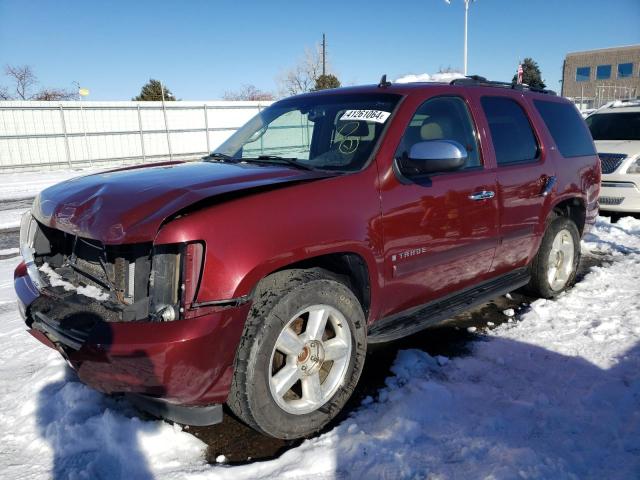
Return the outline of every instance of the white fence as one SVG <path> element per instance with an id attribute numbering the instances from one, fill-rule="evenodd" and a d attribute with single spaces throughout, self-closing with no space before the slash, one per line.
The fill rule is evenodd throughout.
<path id="1" fill-rule="evenodd" d="M 231 102 L 223 101 L 201 102 L 166 102 L 164 109 L 161 102 L 92 102 L 76 101 L 62 102 L 0 101 L 0 170 L 82 167 L 96 165 L 131 164 L 175 158 L 197 158 L 214 149 L 248 120 L 271 102 Z"/>

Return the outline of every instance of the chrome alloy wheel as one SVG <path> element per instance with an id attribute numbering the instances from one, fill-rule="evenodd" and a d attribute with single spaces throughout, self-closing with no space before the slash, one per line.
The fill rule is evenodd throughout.
<path id="1" fill-rule="evenodd" d="M 299 312 L 287 323 L 278 337 L 271 355 L 269 384 L 271 394 L 280 408 L 289 413 L 299 415 L 313 412 L 330 400 L 342 384 L 347 373 L 352 351 L 352 336 L 349 325 L 342 313 L 333 307 L 326 305 L 313 305 Z"/>
<path id="2" fill-rule="evenodd" d="M 554 239 L 550 250 L 548 259 L 547 278 L 550 288 L 555 291 L 561 290 L 568 282 L 573 272 L 574 264 L 575 247 L 573 238 L 570 232 L 565 229 L 561 229 L 556 235 Z"/>

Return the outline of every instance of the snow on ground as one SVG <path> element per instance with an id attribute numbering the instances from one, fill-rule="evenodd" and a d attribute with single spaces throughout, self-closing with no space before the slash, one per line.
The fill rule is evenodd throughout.
<path id="1" fill-rule="evenodd" d="M 396 79 L 394 83 L 404 83 L 427 82 L 443 82 L 447 83 L 457 78 L 464 78 L 464 74 L 457 72 L 438 72 L 440 73 L 430 74 L 426 73 L 420 74 L 408 74 Z"/>
<path id="2" fill-rule="evenodd" d="M 20 199 L 33 197 L 42 190 L 52 185 L 74 177 L 91 173 L 91 170 L 66 169 L 48 171 L 28 172 L 0 173 L 0 201 Z"/>
<path id="3" fill-rule="evenodd" d="M 240 466 L 208 465 L 203 461 L 204 444 L 181 429 L 159 421 L 140 421 L 125 401 L 104 397 L 81 384 L 59 356 L 27 335 L 13 303 L 11 272 L 18 259 L 0 260 L 0 476 L 19 480 L 51 476 L 59 478 L 224 478 L 236 480 L 248 478 L 358 478 L 625 479 L 640 478 L 640 294 L 640 221 L 628 218 L 615 225 L 602 218 L 583 243 L 583 250 L 605 256 L 604 265 L 592 269 L 573 290 L 552 301 L 537 300 L 526 313 L 486 333 L 478 333 L 468 355 L 453 358 L 433 357 L 419 350 L 400 351 L 385 385 L 374 398 L 366 397 L 359 409 L 335 428 L 290 450 L 276 460 Z"/>
<path id="4" fill-rule="evenodd" d="M 19 209 L 4 210 L 0 210 L 0 231 L 5 230 L 13 229 L 19 227 L 22 214 L 31 207 L 27 206 Z"/>
<path id="5" fill-rule="evenodd" d="M 0 173 L 0 231 L 19 227 L 20 221 L 22 214 L 30 208 L 31 201 L 25 201 L 36 196 L 40 191 L 50 186 L 68 179 L 82 175 L 93 173 L 97 170 L 84 170 L 65 169 L 51 171 L 29 172 Z M 3 209 L 3 203 L 9 203 L 9 208 Z M 18 202 L 15 208 L 10 205 Z"/>

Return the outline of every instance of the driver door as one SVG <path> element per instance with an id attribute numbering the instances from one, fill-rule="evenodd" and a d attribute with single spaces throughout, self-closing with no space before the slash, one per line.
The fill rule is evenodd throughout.
<path id="1" fill-rule="evenodd" d="M 415 180 L 403 174 L 399 162 L 394 161 L 394 175 L 384 175 L 388 180 L 382 184 L 382 217 L 384 234 L 385 294 L 387 302 L 383 316 L 392 315 L 441 297 L 479 282 L 488 277 L 497 244 L 498 234 L 498 204 L 496 196 L 496 177 L 494 169 L 485 164 L 478 140 L 477 132 L 466 101 L 459 96 L 439 96 L 428 100 L 418 107 L 403 135 L 395 155 L 396 159 L 407 156 L 412 146 L 418 142 L 433 140 L 454 140 L 465 148 L 468 156 L 465 165 L 458 170 L 431 174 L 425 179 Z"/>

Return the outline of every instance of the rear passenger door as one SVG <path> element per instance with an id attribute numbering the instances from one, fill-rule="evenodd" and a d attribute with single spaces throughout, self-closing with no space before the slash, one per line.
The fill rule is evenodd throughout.
<path id="1" fill-rule="evenodd" d="M 545 198 L 543 191 L 556 180 L 553 165 L 541 145 L 539 132 L 536 131 L 526 110 L 524 99 L 513 95 L 485 95 L 480 97 L 481 108 L 485 115 L 497 166 L 497 195 L 500 212 L 500 239 L 492 268 L 495 273 L 501 273 L 526 265 L 534 253 L 539 233 L 536 228 L 541 220 Z"/>

